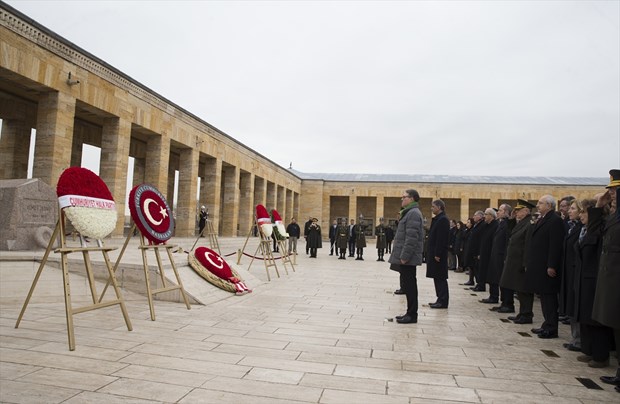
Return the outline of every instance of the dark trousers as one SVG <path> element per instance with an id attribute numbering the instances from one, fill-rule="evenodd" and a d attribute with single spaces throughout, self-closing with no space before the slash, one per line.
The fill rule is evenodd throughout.
<path id="1" fill-rule="evenodd" d="M 613 335 L 612 331 L 609 327 L 580 323 L 581 349 L 584 354 L 592 356 L 594 360 L 600 362 L 608 360 L 611 349 Z"/>
<path id="2" fill-rule="evenodd" d="M 355 246 L 356 245 L 354 237 L 348 241 L 349 251 L 349 256 L 353 257 L 354 256 Z"/>
<path id="3" fill-rule="evenodd" d="M 558 294 L 556 293 L 544 293 L 540 295 L 541 306 L 544 319 L 544 321 L 541 328 L 557 333 L 558 329 L 558 311 L 559 307 Z"/>
<path id="4" fill-rule="evenodd" d="M 310 257 L 315 257 L 316 259 L 317 255 L 317 248 L 315 247 L 310 247 Z"/>
<path id="5" fill-rule="evenodd" d="M 406 314 L 416 319 L 418 316 L 418 291 L 416 273 L 416 266 L 412 266 L 400 265 L 400 280 L 401 288 L 405 293 L 407 301 L 407 310 Z"/>
<path id="6" fill-rule="evenodd" d="M 436 303 L 438 303 L 444 306 L 448 306 L 449 302 L 449 292 L 448 283 L 447 279 L 434 278 L 434 283 L 437 299 Z"/>
<path id="7" fill-rule="evenodd" d="M 499 301 L 499 285 L 494 283 L 490 283 L 489 286 L 489 288 L 490 298 L 495 300 Z"/>
<path id="8" fill-rule="evenodd" d="M 392 252 L 392 241 L 388 241 L 386 245 L 387 249 L 387 252 L 390 253 Z"/>
<path id="9" fill-rule="evenodd" d="M 514 306 L 514 291 L 506 288 L 500 287 L 501 306 L 513 308 Z"/>
<path id="10" fill-rule="evenodd" d="M 519 302 L 519 316 L 524 317 L 533 318 L 533 303 L 534 297 L 533 293 L 525 292 L 519 292 L 518 290 L 517 295 Z"/>
<path id="11" fill-rule="evenodd" d="M 332 255 L 334 251 L 335 243 L 335 238 L 334 240 L 330 240 L 330 255 Z"/>

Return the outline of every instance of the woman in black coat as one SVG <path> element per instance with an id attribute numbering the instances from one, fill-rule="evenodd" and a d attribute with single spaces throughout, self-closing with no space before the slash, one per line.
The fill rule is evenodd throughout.
<path id="1" fill-rule="evenodd" d="M 560 288 L 560 305 L 559 312 L 563 313 L 571 318 L 571 335 L 572 339 L 569 344 L 565 344 L 567 349 L 572 350 L 580 350 L 580 328 L 578 322 L 574 319 L 575 305 L 575 250 L 574 246 L 578 239 L 582 226 L 579 216 L 580 214 L 579 205 L 577 201 L 573 200 L 569 208 L 568 214 L 569 218 L 568 225 L 569 229 L 564 239 L 563 257 L 562 264 L 562 274 Z"/>
<path id="2" fill-rule="evenodd" d="M 611 329 L 600 324 L 592 319 L 592 313 L 594 302 L 601 249 L 601 239 L 602 220 L 589 221 L 589 215 L 587 209 L 596 205 L 596 201 L 587 199 L 582 201 L 577 205 L 580 209 L 580 218 L 583 225 L 579 235 L 578 240 L 575 244 L 575 276 L 576 282 L 575 287 L 575 320 L 580 323 L 581 335 L 581 349 L 584 354 L 578 357 L 578 361 L 587 362 L 588 366 L 597 368 L 609 366 L 609 354 L 611 347 Z"/>
<path id="3" fill-rule="evenodd" d="M 466 229 L 464 225 L 460 220 L 456 224 L 456 231 L 454 247 L 454 252 L 456 256 L 456 268 L 455 272 L 463 272 L 464 270 L 463 260 L 465 239 L 466 235 Z"/>

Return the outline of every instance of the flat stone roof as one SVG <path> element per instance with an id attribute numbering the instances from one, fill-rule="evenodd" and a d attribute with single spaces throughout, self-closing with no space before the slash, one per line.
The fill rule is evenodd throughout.
<path id="1" fill-rule="evenodd" d="M 410 174 L 375 174 L 353 173 L 305 173 L 292 169 L 288 169 L 303 180 L 317 180 L 347 182 L 394 182 L 417 183 L 442 183 L 475 184 L 518 184 L 541 185 L 567 185 L 590 186 L 604 186 L 608 184 L 608 178 L 604 177 L 542 177 L 520 176 L 466 176 L 444 175 Z"/>

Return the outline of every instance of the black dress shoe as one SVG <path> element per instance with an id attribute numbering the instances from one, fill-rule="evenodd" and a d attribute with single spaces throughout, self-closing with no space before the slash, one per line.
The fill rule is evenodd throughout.
<path id="1" fill-rule="evenodd" d="M 515 311 L 514 307 L 505 306 L 501 306 L 498 311 L 500 313 L 514 313 Z"/>
<path id="2" fill-rule="evenodd" d="M 393 317 L 397 320 L 401 319 L 406 316 L 404 315 L 401 315 Z"/>
<path id="3" fill-rule="evenodd" d="M 406 293 L 400 289 L 398 289 L 393 292 L 396 295 L 403 295 Z"/>
<path id="4" fill-rule="evenodd" d="M 528 317 L 520 317 L 516 316 L 518 317 L 514 320 L 512 321 L 516 324 L 531 324 L 533 323 L 533 319 Z"/>
<path id="5" fill-rule="evenodd" d="M 520 315 L 515 315 L 517 316 L 511 316 L 507 317 L 508 320 L 513 321 L 517 320 L 517 319 L 521 318 Z"/>
<path id="6" fill-rule="evenodd" d="M 471 289 L 474 291 L 477 292 L 484 292 L 486 290 L 485 287 L 477 286 Z M 497 303 L 496 301 L 495 303 Z"/>
<path id="7" fill-rule="evenodd" d="M 613 385 L 620 386 L 620 377 L 614 376 L 601 376 L 600 379 L 603 382 L 607 384 L 611 384 Z"/>
<path id="8" fill-rule="evenodd" d="M 497 312 L 503 307 L 501 306 L 494 306 L 496 307 L 492 307 L 488 310 L 495 312 Z"/>
<path id="9" fill-rule="evenodd" d="M 479 302 L 487 304 L 497 304 L 499 300 L 490 298 L 486 298 L 484 299 L 479 300 Z"/>
<path id="10" fill-rule="evenodd" d="M 565 325 L 569 325 L 571 324 L 571 320 L 572 319 L 569 318 L 559 321 L 561 324 Z"/>
<path id="11" fill-rule="evenodd" d="M 539 334 L 543 332 L 544 331 L 546 331 L 542 328 L 532 328 L 531 331 L 532 333 Z"/>
<path id="12" fill-rule="evenodd" d="M 474 282 L 470 281 L 468 281 L 466 282 L 461 284 L 461 285 L 468 286 L 474 286 Z"/>
<path id="13" fill-rule="evenodd" d="M 416 323 L 417 323 L 417 318 L 407 315 L 405 315 L 400 318 L 397 318 L 397 323 L 403 324 Z"/>
<path id="14" fill-rule="evenodd" d="M 576 346 L 571 343 L 565 343 L 564 342 L 563 347 L 570 351 L 577 352 L 581 352 L 581 348 Z"/>
<path id="15" fill-rule="evenodd" d="M 447 309 L 448 307 L 447 305 L 443 305 L 439 303 L 432 303 L 434 304 L 429 304 L 429 307 L 435 309 Z"/>
<path id="16" fill-rule="evenodd" d="M 538 337 L 542 339 L 547 339 L 558 338 L 558 334 L 557 331 L 543 330 L 542 332 L 538 333 Z"/>

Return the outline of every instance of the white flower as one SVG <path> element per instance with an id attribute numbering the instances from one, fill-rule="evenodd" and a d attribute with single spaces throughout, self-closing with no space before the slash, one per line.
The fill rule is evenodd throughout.
<path id="1" fill-rule="evenodd" d="M 79 231 L 82 235 L 98 239 L 103 239 L 115 229 L 117 221 L 117 213 L 115 209 L 104 209 L 81 207 L 66 207 L 64 211 L 67 217 L 71 222 L 77 231 Z"/>
<path id="2" fill-rule="evenodd" d="M 273 229 L 273 225 L 269 222 L 270 223 L 262 224 L 260 226 L 261 230 L 265 236 L 269 238 L 271 236 Z"/>

